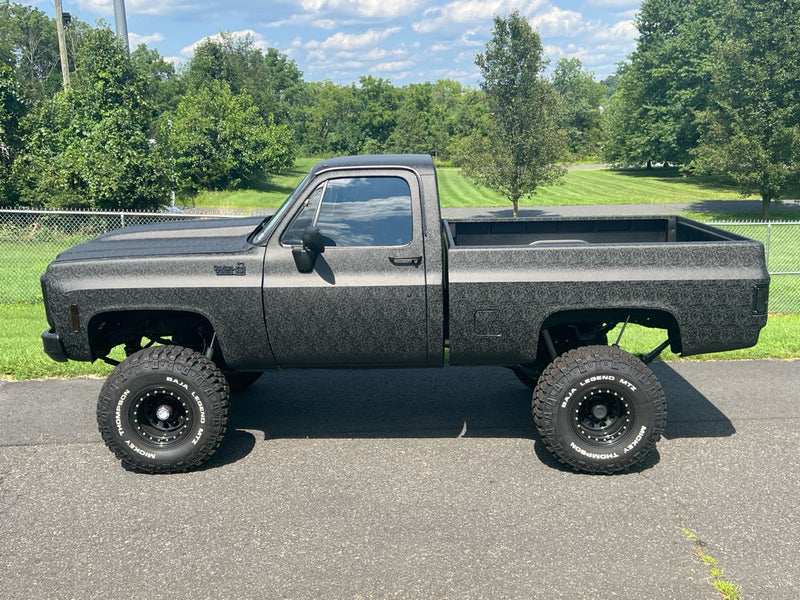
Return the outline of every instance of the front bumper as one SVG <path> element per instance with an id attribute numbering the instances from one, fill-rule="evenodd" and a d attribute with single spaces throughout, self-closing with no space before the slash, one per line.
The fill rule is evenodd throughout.
<path id="1" fill-rule="evenodd" d="M 68 359 L 66 355 L 65 350 L 58 334 L 52 329 L 48 329 L 41 335 L 44 347 L 44 352 L 53 360 L 57 362 L 67 362 Z"/>

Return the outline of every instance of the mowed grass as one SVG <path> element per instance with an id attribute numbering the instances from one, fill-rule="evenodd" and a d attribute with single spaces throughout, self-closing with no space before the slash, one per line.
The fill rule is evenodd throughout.
<path id="1" fill-rule="evenodd" d="M 48 264 L 61 252 L 84 240 L 73 237 L 60 241 L 38 242 L 28 242 L 20 241 L 16 242 L 0 241 L 0 255 L 3 259 L 0 263 L 0 280 L 5 283 L 0 291 L 0 303 L 33 303 L 42 300 L 40 277 L 45 271 Z"/>
<path id="2" fill-rule="evenodd" d="M 268 181 L 257 184 L 254 189 L 249 189 L 230 191 L 204 191 L 193 197 L 183 199 L 177 203 L 197 207 L 206 207 L 224 210 L 255 210 L 279 207 L 283 202 L 294 190 L 311 168 L 320 159 L 310 158 L 301 158 L 296 160 L 294 168 L 272 177 Z"/>
<path id="3" fill-rule="evenodd" d="M 569 169 L 560 183 L 538 188 L 534 195 L 523 200 L 520 205 L 527 206 L 578 205 L 587 204 L 657 204 L 675 202 L 701 202 L 705 200 L 725 200 L 740 199 L 736 189 L 702 177 L 684 177 L 675 169 L 638 170 L 634 169 Z M 509 203 L 503 196 L 486 188 L 476 186 L 456 168 L 439 168 L 438 175 L 442 206 L 450 207 L 473 206 L 504 206 Z"/>
<path id="4" fill-rule="evenodd" d="M 659 358 L 664 361 L 685 360 L 734 360 L 757 359 L 779 359 L 788 360 L 800 358 L 800 314 L 773 314 L 768 317 L 767 326 L 761 330 L 758 344 L 750 348 L 726 352 L 698 355 L 682 358 L 666 349 Z M 619 346 L 634 354 L 647 354 L 666 340 L 666 333 L 661 330 L 651 329 L 636 325 L 627 325 Z M 610 343 L 616 340 L 622 327 L 621 325 L 607 335 Z"/>
<path id="5" fill-rule="evenodd" d="M 48 329 L 43 305 L 15 304 L 17 305 L 0 305 L 0 318 L 3 323 L 3 332 L 0 336 L 0 379 L 13 380 L 52 378 L 67 378 L 81 376 L 105 376 L 111 372 L 111 366 L 101 362 L 92 363 L 74 362 L 59 363 L 52 360 L 43 352 L 43 347 L 40 337 L 42 332 Z"/>

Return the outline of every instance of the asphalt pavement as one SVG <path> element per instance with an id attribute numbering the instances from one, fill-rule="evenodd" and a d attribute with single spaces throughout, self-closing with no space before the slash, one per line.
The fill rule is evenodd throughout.
<path id="1" fill-rule="evenodd" d="M 235 396 L 229 432 L 220 450 L 205 468 L 188 474 L 147 476 L 125 471 L 102 444 L 94 422 L 94 407 L 101 380 L 0 382 L 0 596 L 4 598 L 280 598 L 303 599 L 458 598 L 582 599 L 631 598 L 703 599 L 719 597 L 698 552 L 714 558 L 726 579 L 741 586 L 745 599 L 800 599 L 800 420 L 800 361 L 661 362 L 654 366 L 668 397 L 669 417 L 665 436 L 640 470 L 613 476 L 580 475 L 562 469 L 548 454 L 534 430 L 529 410 L 530 393 L 504 368 L 448 368 L 441 370 L 315 371 L 267 373 L 249 391 Z"/>

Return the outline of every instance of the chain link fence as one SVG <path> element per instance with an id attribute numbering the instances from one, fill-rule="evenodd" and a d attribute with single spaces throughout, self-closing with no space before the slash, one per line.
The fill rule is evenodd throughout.
<path id="1" fill-rule="evenodd" d="M 39 277 L 58 253 L 88 239 L 117 228 L 160 222 L 217 217 L 233 217 L 238 215 L 203 215 L 176 213 L 139 213 L 0 210 L 0 304 L 37 303 L 42 301 Z M 774 313 L 800 313 L 800 223 L 737 222 L 733 223 L 710 223 L 729 231 L 761 241 L 765 246 L 771 279 L 770 300 L 770 311 Z"/>

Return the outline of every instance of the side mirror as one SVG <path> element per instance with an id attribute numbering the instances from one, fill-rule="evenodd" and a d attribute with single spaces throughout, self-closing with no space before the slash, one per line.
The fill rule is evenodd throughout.
<path id="1" fill-rule="evenodd" d="M 300 273 L 308 273 L 312 272 L 316 263 L 318 256 L 324 252 L 325 248 L 324 239 L 322 234 L 318 227 L 309 225 L 303 232 L 301 237 L 303 245 L 303 248 L 294 248 L 292 252 L 297 268 Z"/>
<path id="2" fill-rule="evenodd" d="M 303 232 L 301 237 L 304 249 L 317 254 L 322 254 L 325 250 L 324 238 L 319 228 L 315 226 L 309 225 Z"/>

